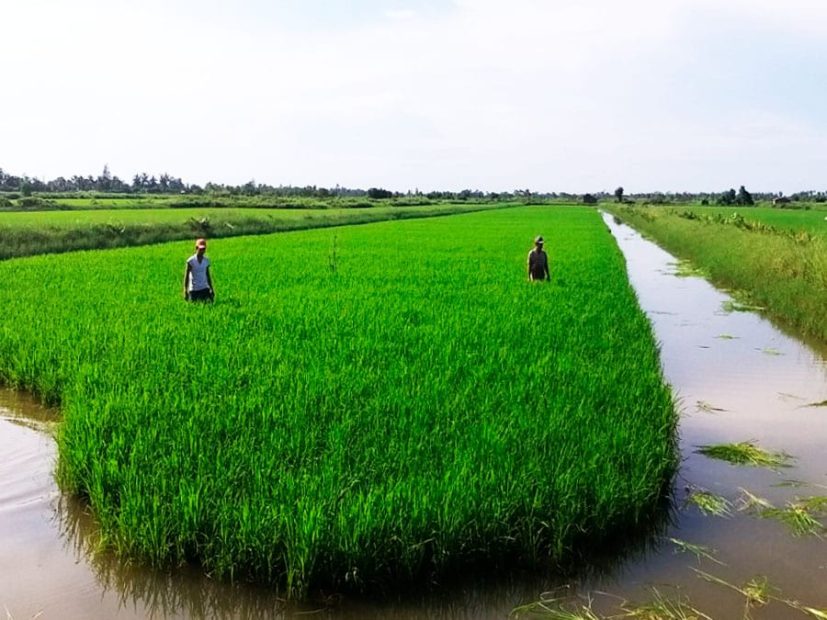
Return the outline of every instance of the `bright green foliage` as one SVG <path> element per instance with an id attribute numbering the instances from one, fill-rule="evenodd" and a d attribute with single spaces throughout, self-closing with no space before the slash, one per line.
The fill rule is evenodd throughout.
<path id="1" fill-rule="evenodd" d="M 87 495 L 110 546 L 159 564 L 196 560 L 217 576 L 248 577 L 284 586 L 293 596 L 325 583 L 342 587 L 411 582 L 473 564 L 542 565 L 566 560 L 646 522 L 668 486 L 676 463 L 674 401 L 663 383 L 652 333 L 627 281 L 622 257 L 596 211 L 586 209 L 530 207 L 457 216 L 214 241 L 209 248 L 217 294 L 215 305 L 189 305 L 180 298 L 181 279 L 191 243 L 27 258 L 0 263 L 0 377 L 63 405 L 64 421 L 59 434 L 59 475 L 65 489 Z M 527 283 L 524 260 L 536 233 L 545 235 L 552 267 L 552 283 Z"/>

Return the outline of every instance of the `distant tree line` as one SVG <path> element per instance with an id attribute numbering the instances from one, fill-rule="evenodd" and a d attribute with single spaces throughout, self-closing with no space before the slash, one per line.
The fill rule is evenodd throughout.
<path id="1" fill-rule="evenodd" d="M 372 199 L 410 198 L 428 200 L 477 200 L 535 202 L 554 200 L 592 204 L 611 199 L 619 203 L 636 203 L 659 205 L 699 202 L 703 204 L 732 205 L 752 205 L 757 200 L 771 202 L 777 205 L 793 202 L 827 202 L 827 191 L 801 191 L 786 197 L 781 193 L 749 193 L 742 184 L 737 192 L 731 189 L 718 193 L 660 192 L 629 194 L 620 186 L 613 193 L 599 192 L 580 194 L 561 192 L 535 192 L 529 189 L 516 189 L 511 192 L 486 192 L 475 190 L 421 192 L 417 189 L 401 193 L 378 187 L 363 189 L 337 186 L 330 188 L 313 186 L 275 186 L 257 183 L 253 179 L 239 186 L 209 182 L 202 186 L 188 183 L 167 173 L 152 176 L 145 172 L 136 173 L 129 182 L 111 174 L 107 164 L 99 175 L 60 177 L 46 181 L 33 177 L 10 174 L 0 168 L 0 192 L 13 193 L 26 197 L 36 192 L 48 194 L 90 192 L 117 194 L 209 194 L 215 196 L 260 196 L 321 198 L 342 197 L 366 197 Z"/>
<path id="2" fill-rule="evenodd" d="M 47 194 L 89 192 L 119 194 L 206 194 L 224 196 L 260 196 L 328 198 L 333 197 L 365 197 L 373 199 L 410 198 L 419 198 L 431 200 L 517 200 L 527 202 L 560 198 L 575 201 L 579 199 L 578 194 L 537 193 L 527 189 L 518 189 L 511 192 L 485 192 L 478 190 L 466 189 L 459 191 L 434 191 L 423 193 L 417 189 L 404 192 L 397 192 L 378 187 L 365 189 L 336 186 L 331 188 L 319 187 L 315 185 L 301 186 L 275 186 L 258 183 L 252 180 L 240 185 L 234 185 L 209 182 L 202 186 L 185 182 L 180 178 L 164 173 L 155 176 L 144 172 L 133 175 L 131 182 L 112 175 L 107 164 L 99 175 L 61 177 L 46 181 L 24 175 L 18 176 L 6 172 L 0 167 L 0 192 L 14 192 L 26 197 L 35 192 Z"/>

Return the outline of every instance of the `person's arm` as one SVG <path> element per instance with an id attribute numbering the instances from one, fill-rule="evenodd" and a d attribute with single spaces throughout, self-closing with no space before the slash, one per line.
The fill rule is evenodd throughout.
<path id="1" fill-rule="evenodd" d="M 187 262 L 184 276 L 183 285 L 183 296 L 185 300 L 188 299 L 188 290 L 187 292 L 188 279 L 190 275 L 191 265 Z"/>
<path id="2" fill-rule="evenodd" d="M 546 253 L 545 260 L 544 270 L 545 272 L 545 280 L 550 281 L 550 272 L 548 255 Z"/>
<path id="3" fill-rule="evenodd" d="M 531 252 L 529 252 L 527 259 L 527 279 L 531 281 Z"/>
<path id="4" fill-rule="evenodd" d="M 210 291 L 211 295 L 214 299 L 215 293 L 211 277 L 210 267 L 208 266 L 207 265 L 206 272 L 207 281 Z"/>

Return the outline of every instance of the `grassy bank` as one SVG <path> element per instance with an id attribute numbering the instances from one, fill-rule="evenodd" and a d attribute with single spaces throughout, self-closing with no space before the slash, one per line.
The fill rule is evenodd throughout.
<path id="1" fill-rule="evenodd" d="M 379 206 L 368 208 L 310 209 L 217 208 L 201 209 L 174 209 L 168 208 L 30 212 L 0 212 L 0 259 L 77 250 L 135 246 L 196 237 L 218 238 L 364 223 L 395 219 L 405 219 L 510 207 L 509 203 L 469 204 L 440 203 L 428 206 Z"/>
<path id="2" fill-rule="evenodd" d="M 314 587 L 365 588 L 424 582 L 470 566 L 547 566 L 567 561 L 647 522 L 676 465 L 673 403 L 662 379 L 652 334 L 626 279 L 622 257 L 594 209 L 527 208 L 212 242 L 210 248 L 218 301 L 212 306 L 187 305 L 180 298 L 180 279 L 190 243 L 28 258 L 0 263 L 0 378 L 63 404 L 64 420 L 59 435 L 59 476 L 65 489 L 88 496 L 109 546 L 160 565 L 197 560 L 212 574 L 275 583 L 297 596 Z M 547 238 L 554 280 L 551 284 L 525 282 L 525 254 L 538 232 Z"/>
<path id="3" fill-rule="evenodd" d="M 732 209 L 727 210 L 727 214 L 708 214 L 700 209 L 691 211 L 619 207 L 610 207 L 610 211 L 629 224 L 651 236 L 666 249 L 702 269 L 718 285 L 734 291 L 740 299 L 761 307 L 786 325 L 805 335 L 827 343 L 827 324 L 824 320 L 824 309 L 827 305 L 827 238 L 817 232 L 818 221 L 810 217 L 810 211 L 793 212 L 801 218 L 801 225 L 797 227 L 789 219 L 791 213 L 779 213 L 777 220 L 760 211 L 738 211 L 734 218 Z"/>

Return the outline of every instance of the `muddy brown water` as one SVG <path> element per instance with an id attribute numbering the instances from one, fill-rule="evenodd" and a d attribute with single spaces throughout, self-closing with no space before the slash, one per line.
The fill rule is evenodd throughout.
<path id="1" fill-rule="evenodd" d="M 668 525 L 616 558 L 594 576 L 567 583 L 556 577 L 492 576 L 491 581 L 382 600 L 333 597 L 298 606 L 288 605 L 268 588 L 214 582 L 195 568 L 164 573 L 120 561 L 108 554 L 94 552 L 97 535 L 93 519 L 82 504 L 60 494 L 54 481 L 55 445 L 52 436 L 57 412 L 46 410 L 23 394 L 0 390 L 0 614 L 10 618 L 249 618 L 272 617 L 402 618 L 506 618 L 514 608 L 537 601 L 550 591 L 574 604 L 589 600 L 596 613 L 617 613 L 621 600 L 651 601 L 653 587 L 669 598 L 681 597 L 714 618 L 743 618 L 744 598 L 734 590 L 700 579 L 694 567 L 738 586 L 757 576 L 766 576 L 780 598 L 794 599 L 812 607 L 827 608 L 827 541 L 814 537 L 794 537 L 782 523 L 736 510 L 743 488 L 780 506 L 801 496 L 827 495 L 827 407 L 808 406 L 827 400 L 827 363 L 823 354 L 787 336 L 755 313 L 726 311 L 727 296 L 699 277 L 677 277 L 675 259 L 631 229 L 604 217 L 626 258 L 630 278 L 660 344 L 664 374 L 681 401 L 680 445 L 683 458 Z M 697 445 L 753 440 L 765 448 L 794 455 L 793 466 L 779 470 L 739 467 L 696 454 Z M 690 488 L 701 488 L 725 497 L 735 504 L 730 517 L 707 516 L 684 502 Z M 805 614 L 777 601 L 752 612 L 752 618 L 807 618 Z M 721 564 L 677 551 L 670 537 L 709 548 Z"/>

